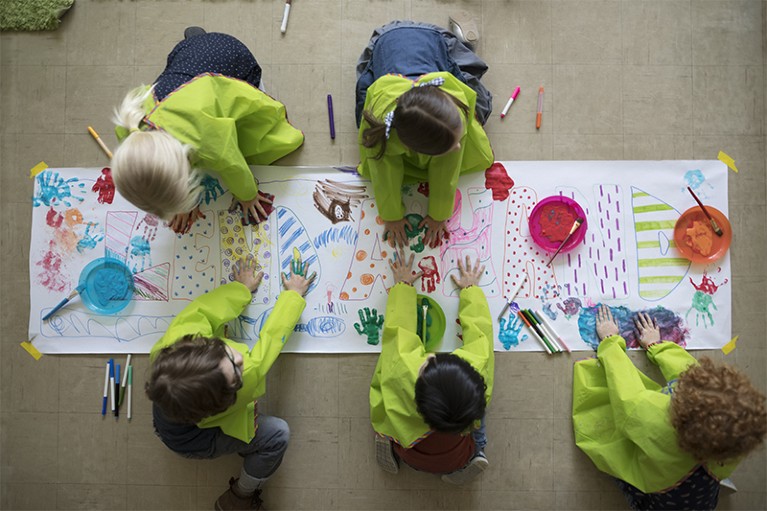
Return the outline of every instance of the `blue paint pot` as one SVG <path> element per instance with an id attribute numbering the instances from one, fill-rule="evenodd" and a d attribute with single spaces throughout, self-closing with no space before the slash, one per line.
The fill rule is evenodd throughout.
<path id="1" fill-rule="evenodd" d="M 80 274 L 79 285 L 81 299 L 88 309 L 101 314 L 114 314 L 124 309 L 129 303 L 133 297 L 134 283 L 132 272 L 122 261 L 112 258 L 106 257 L 97 259 L 89 263 Z"/>

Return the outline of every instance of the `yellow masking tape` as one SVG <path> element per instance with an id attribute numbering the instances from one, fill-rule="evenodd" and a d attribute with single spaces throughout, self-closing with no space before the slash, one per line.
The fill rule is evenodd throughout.
<path id="1" fill-rule="evenodd" d="M 29 178 L 32 179 L 39 174 L 44 170 L 48 168 L 48 166 L 43 160 L 36 165 L 32 168 L 30 170 L 30 174 Z"/>
<path id="2" fill-rule="evenodd" d="M 42 355 L 29 341 L 25 341 L 21 343 L 20 342 L 21 347 L 25 349 L 35 360 L 39 360 L 42 356 Z"/>
<path id="3" fill-rule="evenodd" d="M 728 155 L 722 151 L 719 151 L 718 155 L 718 159 L 724 163 L 731 169 L 735 172 L 738 173 L 738 169 L 735 165 L 734 160 Z"/>
<path id="4" fill-rule="evenodd" d="M 735 349 L 737 340 L 739 336 L 736 336 L 730 340 L 727 344 L 722 347 L 722 352 L 726 355 L 727 355 Z"/>

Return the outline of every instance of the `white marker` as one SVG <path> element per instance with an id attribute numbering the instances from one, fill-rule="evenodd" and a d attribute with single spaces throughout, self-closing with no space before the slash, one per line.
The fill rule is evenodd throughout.
<path id="1" fill-rule="evenodd" d="M 528 276 L 526 271 L 523 271 L 523 277 L 520 281 L 515 287 L 513 291 L 506 300 L 507 302 L 500 313 L 498 317 L 499 323 L 502 318 L 521 289 Z"/>
<path id="2" fill-rule="evenodd" d="M 286 0 L 283 16 L 282 22 L 280 30 L 282 34 L 286 33 L 287 26 L 289 14 L 291 6 L 291 1 L 293 0 Z"/>

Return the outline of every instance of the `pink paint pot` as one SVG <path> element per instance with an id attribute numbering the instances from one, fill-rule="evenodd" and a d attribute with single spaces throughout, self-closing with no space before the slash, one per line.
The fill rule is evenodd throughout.
<path id="1" fill-rule="evenodd" d="M 555 252 L 567 235 L 576 219 L 581 217 L 583 221 L 559 252 L 569 252 L 584 240 L 587 229 L 587 221 L 585 213 L 581 206 L 576 201 L 564 196 L 556 195 L 544 198 L 535 205 L 529 217 L 529 229 L 535 243 L 548 252 Z"/>

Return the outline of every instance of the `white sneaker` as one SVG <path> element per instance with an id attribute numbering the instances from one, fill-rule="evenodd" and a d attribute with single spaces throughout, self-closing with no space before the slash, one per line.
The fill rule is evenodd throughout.
<path id="1" fill-rule="evenodd" d="M 393 448 L 389 439 L 380 435 L 376 434 L 375 439 L 376 460 L 380 468 L 388 473 L 397 474 L 399 469 L 399 463 L 394 453 Z"/>
<path id="2" fill-rule="evenodd" d="M 471 47 L 475 47 L 479 41 L 479 33 L 475 19 L 468 11 L 459 11 L 449 15 L 449 30 L 460 40 Z"/>
<path id="3" fill-rule="evenodd" d="M 444 474 L 441 478 L 444 482 L 455 485 L 463 485 L 469 483 L 488 468 L 489 462 L 487 458 L 482 454 L 478 454 L 472 458 L 468 465 L 461 469 L 448 474 Z"/>

